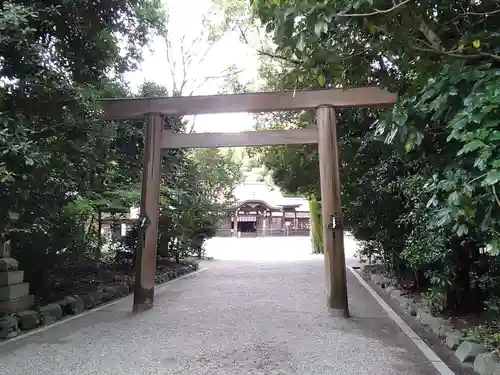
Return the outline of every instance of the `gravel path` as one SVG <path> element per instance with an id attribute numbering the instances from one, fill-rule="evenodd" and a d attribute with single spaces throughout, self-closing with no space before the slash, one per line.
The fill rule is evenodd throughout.
<path id="1" fill-rule="evenodd" d="M 418 350 L 387 316 L 367 292 L 349 272 L 348 279 L 352 319 L 330 317 L 326 310 L 323 291 L 323 265 L 321 257 L 308 255 L 306 249 L 302 256 L 294 256 L 284 262 L 264 254 L 273 253 L 273 248 L 261 249 L 267 242 L 257 239 L 239 239 L 239 243 L 229 242 L 236 252 L 247 253 L 252 249 L 270 259 L 244 260 L 216 260 L 203 263 L 208 270 L 163 286 L 157 290 L 155 308 L 139 315 L 131 315 L 131 297 L 85 316 L 0 347 L 0 374 L 17 375 L 91 374 L 95 375 L 152 374 L 276 375 L 280 374 L 401 375 L 428 375 L 437 373 Z M 281 241 L 278 252 L 294 251 L 300 240 Z"/>

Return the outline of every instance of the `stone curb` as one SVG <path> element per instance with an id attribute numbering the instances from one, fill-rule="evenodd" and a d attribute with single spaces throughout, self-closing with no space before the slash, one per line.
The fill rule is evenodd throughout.
<path id="1" fill-rule="evenodd" d="M 96 290 L 81 295 L 67 296 L 62 300 L 39 307 L 35 310 L 26 310 L 13 315 L 7 316 L 0 318 L 0 343 L 7 342 L 12 339 L 41 327 L 50 325 L 71 315 L 78 315 L 86 311 L 90 311 L 99 306 L 105 305 L 126 297 L 132 293 L 133 289 L 133 283 L 128 276 L 125 277 L 121 276 L 114 282 L 120 282 L 110 285 L 105 285 L 101 286 Z M 165 284 L 183 275 L 187 275 L 199 270 L 199 264 L 193 265 L 182 265 L 179 267 L 180 271 L 176 269 L 170 270 L 156 275 L 155 280 L 155 287 Z"/>
<path id="2" fill-rule="evenodd" d="M 380 274 L 372 273 L 367 274 L 361 274 L 363 278 L 368 279 L 379 286 L 393 300 L 398 303 L 405 313 L 414 317 L 417 322 L 431 332 L 437 337 L 444 340 L 444 343 L 447 348 L 454 351 L 454 355 L 461 364 L 473 364 L 475 374 L 482 375 L 500 375 L 500 361 L 494 354 L 490 353 L 484 345 L 471 342 L 464 340 L 464 334 L 458 330 L 445 318 L 433 316 L 427 308 L 412 298 L 407 296 L 400 290 L 396 287 L 397 283 L 395 279 Z"/>

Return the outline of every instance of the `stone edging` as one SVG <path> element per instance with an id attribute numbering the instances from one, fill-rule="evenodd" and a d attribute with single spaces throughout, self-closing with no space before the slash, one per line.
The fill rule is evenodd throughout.
<path id="1" fill-rule="evenodd" d="M 28 310 L 4 317 L 0 317 L 0 343 L 5 342 L 24 334 L 52 324 L 65 318 L 76 316 L 82 313 L 86 310 L 90 310 L 126 297 L 133 292 L 133 280 L 127 276 L 116 276 L 113 284 L 102 285 L 97 289 L 84 294 L 67 296 L 63 299 L 43 306 L 39 306 L 36 310 Z M 176 278 L 193 272 L 199 270 L 199 265 L 197 264 L 181 266 L 156 275 L 155 280 L 156 286 L 160 286 Z"/>
<path id="2" fill-rule="evenodd" d="M 362 274 L 363 278 L 367 279 L 381 287 L 383 291 L 389 295 L 391 299 L 398 303 L 405 313 L 414 317 L 417 322 L 443 341 L 447 348 L 454 351 L 455 358 L 462 364 L 472 364 L 476 374 L 483 375 L 500 375 L 500 362 L 493 353 L 489 353 L 487 348 L 483 345 L 465 340 L 462 332 L 458 330 L 445 318 L 433 316 L 429 310 L 413 298 L 405 295 L 401 290 L 397 288 L 397 281 L 384 275 L 371 272 L 370 277 Z"/>

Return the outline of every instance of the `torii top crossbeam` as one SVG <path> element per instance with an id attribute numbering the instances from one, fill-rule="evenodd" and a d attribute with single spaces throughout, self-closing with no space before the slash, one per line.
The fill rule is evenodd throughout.
<path id="1" fill-rule="evenodd" d="M 105 119 L 110 120 L 144 119 L 145 114 L 152 113 L 168 116 L 177 116 L 222 113 L 249 112 L 253 113 L 310 109 L 325 105 L 338 108 L 383 107 L 391 106 L 397 102 L 397 95 L 376 87 L 365 87 L 363 88 L 315 90 L 263 93 L 235 94 L 224 95 L 177 97 L 143 98 L 104 99 L 101 102 Z"/>

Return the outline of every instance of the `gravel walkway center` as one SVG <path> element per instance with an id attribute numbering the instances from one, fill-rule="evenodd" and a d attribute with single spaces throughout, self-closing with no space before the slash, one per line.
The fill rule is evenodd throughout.
<path id="1" fill-rule="evenodd" d="M 190 375 L 308 374 L 371 375 L 429 375 L 437 372 L 352 275 L 348 271 L 349 297 L 353 317 L 349 319 L 330 317 L 325 307 L 323 265 L 321 257 L 308 256 L 287 261 L 269 260 L 216 260 L 203 263 L 208 270 L 165 285 L 156 290 L 156 308 L 138 315 L 131 314 L 131 297 L 79 318 L 0 347 L 0 375 L 19 375 L 90 374 L 101 375 L 183 374 Z M 247 248 L 262 249 L 262 242 L 257 247 L 257 241 Z"/>

